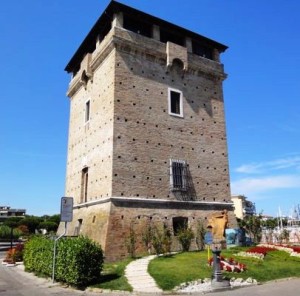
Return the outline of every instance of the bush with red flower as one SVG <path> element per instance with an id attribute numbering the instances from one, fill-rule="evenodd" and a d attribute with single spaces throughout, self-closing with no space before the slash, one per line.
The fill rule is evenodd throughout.
<path id="1" fill-rule="evenodd" d="M 220 268 L 225 271 L 230 272 L 238 272 L 236 273 L 242 272 L 246 270 L 246 265 L 238 262 L 231 258 L 227 259 L 222 256 L 220 258 Z M 208 261 L 208 265 L 211 266 L 213 266 L 213 258 L 210 258 Z"/>
<path id="2" fill-rule="evenodd" d="M 23 261 L 24 245 L 20 243 L 15 246 L 16 247 L 11 248 L 7 251 L 5 259 L 4 258 L 3 263 L 10 264 L 14 264 L 17 262 Z"/>

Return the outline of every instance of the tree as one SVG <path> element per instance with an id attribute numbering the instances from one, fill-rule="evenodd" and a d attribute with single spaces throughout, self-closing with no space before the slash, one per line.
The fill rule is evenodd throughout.
<path id="1" fill-rule="evenodd" d="M 283 229 L 279 236 L 279 240 L 282 242 L 283 241 L 285 241 L 285 243 L 288 243 L 289 241 L 290 230 L 289 232 L 287 229 Z"/>
<path id="2" fill-rule="evenodd" d="M 15 227 L 16 229 L 19 224 L 19 221 L 24 218 L 18 217 L 11 217 L 7 219 L 6 219 L 3 224 L 9 227 L 14 229 Z"/>
<path id="3" fill-rule="evenodd" d="M 260 242 L 262 235 L 261 216 L 261 215 L 255 216 L 257 215 L 252 215 L 254 216 L 246 216 L 243 220 L 239 220 L 238 222 L 240 227 L 243 227 L 246 231 L 246 232 L 250 237 L 255 244 L 256 242 L 256 244 Z"/>
<path id="4" fill-rule="evenodd" d="M 54 215 L 53 215 L 49 217 L 49 221 L 56 223 L 58 226 L 60 222 L 60 214 L 56 214 Z"/>
<path id="5" fill-rule="evenodd" d="M 7 219 L 3 222 L 3 224 L 10 227 L 11 228 L 17 228 L 25 234 L 31 233 L 32 235 L 38 229 L 45 229 L 49 232 L 50 231 L 56 231 L 60 222 L 60 214 L 56 214 L 51 216 L 49 215 L 44 215 L 40 217 L 31 215 L 31 216 L 27 215 L 24 217 L 11 217 Z"/>
<path id="6" fill-rule="evenodd" d="M 40 217 L 32 216 L 27 216 L 21 220 L 19 225 L 23 225 L 27 226 L 28 229 L 30 233 L 35 233 L 35 230 L 38 229 L 38 225 L 42 222 L 42 219 Z"/>
<path id="7" fill-rule="evenodd" d="M 272 230 L 276 228 L 278 224 L 278 219 L 276 218 L 271 218 L 264 221 L 261 221 L 261 226 L 262 226 L 268 229 L 272 229 Z"/>
<path id="8" fill-rule="evenodd" d="M 58 227 L 58 224 L 54 223 L 56 222 L 49 221 L 45 221 L 40 223 L 39 224 L 37 228 L 40 229 L 46 229 L 47 232 L 56 232 Z"/>

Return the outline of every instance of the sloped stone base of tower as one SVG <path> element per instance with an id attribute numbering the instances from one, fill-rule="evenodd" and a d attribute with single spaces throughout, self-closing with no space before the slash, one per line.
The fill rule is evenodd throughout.
<path id="1" fill-rule="evenodd" d="M 135 255 L 146 255 L 148 251 L 143 240 L 143 236 L 148 226 L 153 226 L 162 227 L 165 223 L 171 231 L 172 235 L 172 251 L 180 251 L 181 248 L 174 232 L 176 227 L 180 226 L 183 221 L 188 223 L 188 225 L 195 233 L 200 220 L 206 227 L 208 218 L 212 212 L 226 210 L 228 211 L 229 227 L 236 227 L 236 220 L 233 213 L 232 203 L 219 202 L 183 201 L 160 200 L 136 198 L 124 198 L 112 197 L 104 200 L 91 202 L 74 207 L 73 216 L 73 221 L 68 225 L 67 234 L 69 236 L 85 235 L 96 241 L 102 246 L 105 256 L 105 260 L 109 262 L 119 260 L 129 256 L 128 247 L 128 242 L 130 234 L 135 236 Z M 198 249 L 194 238 L 191 247 L 192 251 Z M 62 222 L 58 231 L 59 234 L 63 232 L 64 226 Z"/>

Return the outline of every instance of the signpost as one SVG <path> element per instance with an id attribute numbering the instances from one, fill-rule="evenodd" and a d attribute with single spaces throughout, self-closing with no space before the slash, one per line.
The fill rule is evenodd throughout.
<path id="1" fill-rule="evenodd" d="M 73 219 L 73 197 L 62 197 L 61 200 L 60 216 L 60 220 L 61 222 L 65 222 L 65 229 L 63 233 L 59 237 L 55 239 L 54 243 L 53 260 L 52 280 L 52 282 L 54 282 L 55 272 L 56 251 L 56 247 L 57 241 L 65 235 L 67 231 L 67 222 L 71 222 Z"/>
<path id="2" fill-rule="evenodd" d="M 63 222 L 71 222 L 73 219 L 73 197 L 62 197 L 61 200 L 61 211 L 60 215 L 61 215 L 60 221 Z"/>

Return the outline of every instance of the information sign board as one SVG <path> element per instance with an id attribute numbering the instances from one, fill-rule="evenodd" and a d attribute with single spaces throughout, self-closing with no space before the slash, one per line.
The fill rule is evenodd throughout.
<path id="1" fill-rule="evenodd" d="M 63 222 L 71 222 L 73 219 L 73 197 L 62 197 L 61 200 L 61 211 L 60 215 L 61 215 L 60 221 Z"/>

